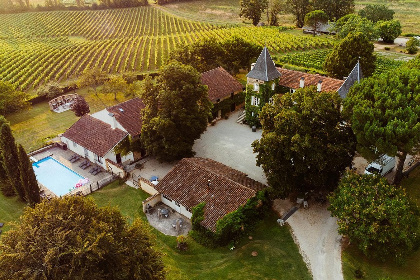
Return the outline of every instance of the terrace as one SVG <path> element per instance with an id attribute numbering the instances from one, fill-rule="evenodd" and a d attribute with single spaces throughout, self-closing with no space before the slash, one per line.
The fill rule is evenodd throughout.
<path id="1" fill-rule="evenodd" d="M 159 231 L 166 235 L 172 236 L 187 235 L 192 228 L 191 222 L 189 219 L 162 203 L 158 203 L 153 207 L 148 208 L 145 214 L 150 225 L 155 228 Z"/>

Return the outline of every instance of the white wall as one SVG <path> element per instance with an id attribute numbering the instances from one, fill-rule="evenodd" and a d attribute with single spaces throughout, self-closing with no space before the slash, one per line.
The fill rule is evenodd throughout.
<path id="1" fill-rule="evenodd" d="M 175 201 L 171 201 L 167 199 L 162 195 L 161 196 L 161 201 L 166 205 L 170 207 L 179 213 L 183 215 L 189 219 L 191 219 L 192 215 L 192 213 L 187 210 L 183 205 L 177 206 L 175 203 Z"/>
<path id="2" fill-rule="evenodd" d="M 115 118 L 110 116 L 108 111 L 105 109 L 91 115 L 91 116 L 104 122 L 112 126 L 113 127 L 115 124 L 116 128 L 117 128 L 123 131 L 127 132 L 116 120 L 114 121 Z"/>

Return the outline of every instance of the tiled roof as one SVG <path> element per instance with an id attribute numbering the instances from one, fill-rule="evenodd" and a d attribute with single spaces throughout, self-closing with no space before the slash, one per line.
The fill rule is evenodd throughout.
<path id="1" fill-rule="evenodd" d="M 142 126 L 141 109 L 143 109 L 145 106 L 140 98 L 135 98 L 108 108 L 107 109 L 108 112 L 113 113 L 116 119 L 127 132 L 132 136 L 136 136 L 140 134 Z"/>
<path id="2" fill-rule="evenodd" d="M 278 68 L 282 75 L 279 80 L 279 84 L 288 88 L 296 89 L 300 88 L 300 81 L 303 76 L 304 80 L 304 87 L 311 86 L 316 86 L 320 80 L 322 82 L 322 91 L 337 91 L 341 87 L 344 82 L 343 80 L 336 79 L 324 76 L 317 74 L 311 74 L 303 72 L 285 69 L 283 68 Z"/>
<path id="3" fill-rule="evenodd" d="M 238 91 L 242 91 L 243 88 L 241 84 L 232 76 L 224 69 L 221 67 L 219 67 L 203 73 L 202 72 L 201 79 L 201 83 L 208 86 L 208 93 L 210 101 L 214 103 L 225 98 L 230 96 L 232 92 L 233 93 Z"/>
<path id="4" fill-rule="evenodd" d="M 360 81 L 363 77 L 363 75 L 361 67 L 359 61 L 352 70 L 351 72 L 343 84 L 339 89 L 338 92 L 340 96 L 344 99 L 346 98 L 348 93 L 350 89 L 356 82 L 360 82 Z"/>
<path id="5" fill-rule="evenodd" d="M 275 66 L 275 65 L 269 53 L 268 49 L 265 46 L 262 52 L 256 62 L 253 68 L 247 75 L 247 77 L 264 81 L 271 81 L 281 76 L 281 74 Z"/>
<path id="6" fill-rule="evenodd" d="M 191 211 L 192 208 L 202 202 L 206 203 L 204 210 L 204 219 L 201 224 L 212 231 L 216 231 L 216 222 L 227 214 L 238 209 L 238 207 L 245 204 L 247 200 L 255 196 L 256 192 L 263 189 L 264 185 L 247 177 L 245 173 L 233 169 L 225 165 L 210 159 L 200 158 L 184 158 L 157 184 L 156 188 L 160 193 L 184 206 Z M 210 186 L 208 186 L 208 180 L 210 180 Z"/>
<path id="7" fill-rule="evenodd" d="M 116 145 L 127 136 L 127 133 L 119 129 L 112 129 L 110 125 L 93 117 L 89 115 L 84 115 L 63 134 L 63 136 L 83 147 L 92 152 L 102 157 L 108 152 Z"/>

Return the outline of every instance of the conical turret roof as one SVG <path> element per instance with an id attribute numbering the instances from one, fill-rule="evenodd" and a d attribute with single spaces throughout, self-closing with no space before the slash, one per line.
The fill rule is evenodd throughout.
<path id="1" fill-rule="evenodd" d="M 247 77 L 264 81 L 271 81 L 281 76 L 280 72 L 277 69 L 271 57 L 267 48 L 265 46 L 262 52 L 256 62 L 254 67 L 253 68 L 247 75 Z"/>

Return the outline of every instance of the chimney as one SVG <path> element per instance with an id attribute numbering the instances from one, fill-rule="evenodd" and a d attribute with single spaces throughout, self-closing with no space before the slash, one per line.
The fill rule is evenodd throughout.
<path id="1" fill-rule="evenodd" d="M 112 129 L 116 129 L 117 127 L 117 122 L 115 117 L 113 113 L 110 113 L 108 114 L 111 118 L 112 119 L 110 124 Z"/>
<path id="2" fill-rule="evenodd" d="M 322 90 L 322 80 L 320 80 L 317 85 L 317 92 L 321 92 Z"/>
<path id="3" fill-rule="evenodd" d="M 301 77 L 300 82 L 300 88 L 304 88 L 305 82 L 305 78 L 303 77 Z"/>

